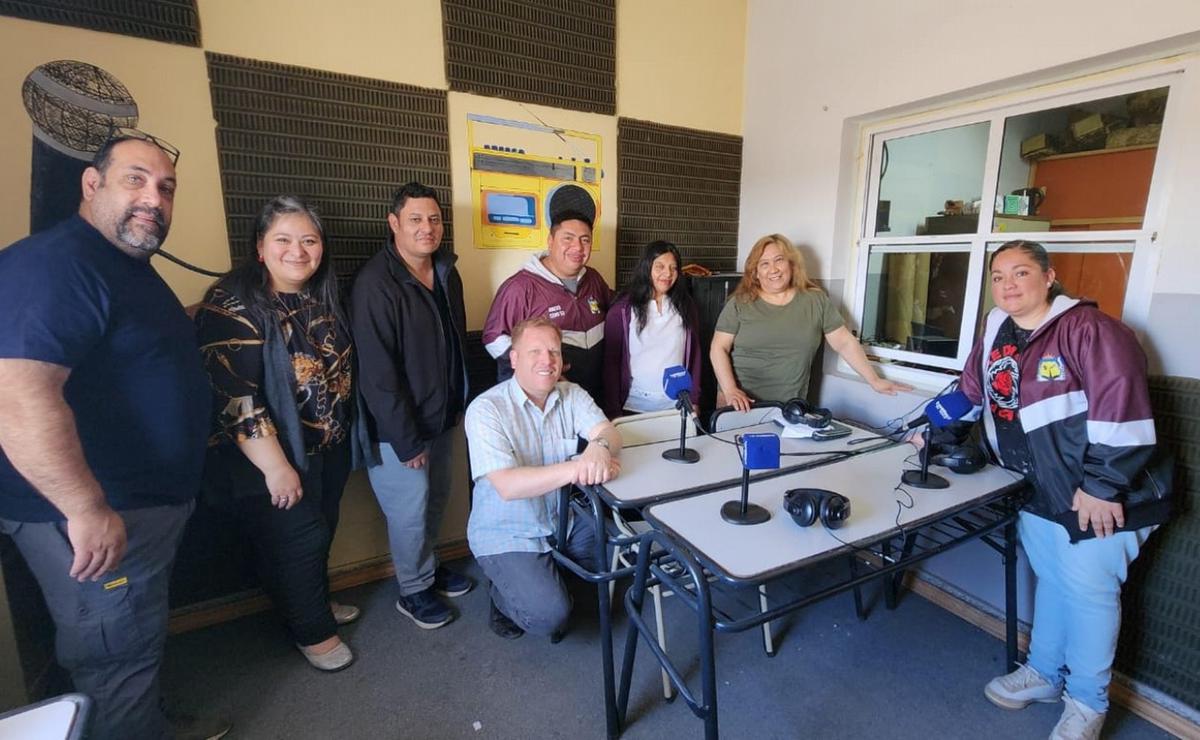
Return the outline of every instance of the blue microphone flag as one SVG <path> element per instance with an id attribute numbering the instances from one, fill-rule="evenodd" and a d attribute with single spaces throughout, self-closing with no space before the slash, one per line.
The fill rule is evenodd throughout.
<path id="1" fill-rule="evenodd" d="M 691 375 L 683 366 L 676 365 L 668 367 L 664 370 L 663 377 L 663 390 L 665 395 L 672 400 L 677 400 L 681 392 L 689 392 L 693 390 Z"/>
<path id="2" fill-rule="evenodd" d="M 753 433 L 740 436 L 745 448 L 744 465 L 745 469 L 776 469 L 780 467 L 780 439 L 778 435 L 769 433 Z"/>
<path id="3" fill-rule="evenodd" d="M 962 391 L 955 391 L 933 399 L 925 408 L 925 415 L 933 428 L 940 429 L 966 416 L 974 406 Z"/>

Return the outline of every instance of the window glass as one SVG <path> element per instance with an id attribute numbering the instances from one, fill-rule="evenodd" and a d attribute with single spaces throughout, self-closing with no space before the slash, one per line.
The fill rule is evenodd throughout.
<path id="1" fill-rule="evenodd" d="M 862 336 L 865 343 L 881 347 L 906 350 L 945 357 L 957 355 L 970 256 L 968 245 L 954 245 L 934 251 L 904 251 L 886 247 L 874 247 L 870 253 L 866 286 L 865 308 L 862 323 Z"/>
<path id="2" fill-rule="evenodd" d="M 1142 227 L 1169 88 L 1162 87 L 1009 117 L 1005 121 L 997 194 L 994 205 L 993 232 L 1138 229 Z"/>
<path id="3" fill-rule="evenodd" d="M 965 359 L 987 312 L 993 307 L 988 260 L 996 248 L 1013 237 L 1036 240 L 1046 246 L 1060 283 L 1069 295 L 1091 299 L 1107 314 L 1137 325 L 1146 323 L 1149 300 L 1128 283 L 1136 261 L 1153 239 L 1158 225 L 1146 217 L 1159 211 L 1151 186 L 1175 71 L 1166 71 L 1153 79 L 1098 81 L 1104 88 L 1041 87 L 1027 96 L 1007 95 L 966 114 L 949 110 L 940 122 L 932 116 L 877 130 L 871 137 L 873 156 L 866 175 L 875 186 L 866 189 L 862 211 L 875 226 L 859 236 L 855 303 L 862 341 L 883 361 L 927 369 L 954 369 Z"/>
<path id="4" fill-rule="evenodd" d="M 1131 270 L 1134 255 L 1132 242 L 1108 243 L 1084 243 L 1057 244 L 1050 242 L 1040 243 L 1047 249 L 1057 280 L 1067 295 L 1094 300 L 1102 312 L 1118 319 L 1122 318 L 1127 283 Z M 980 331 L 987 313 L 996 305 L 992 297 L 990 271 L 985 268 L 981 294 Z M 988 244 L 988 266 L 994 252 L 1003 242 Z"/>
<path id="5" fill-rule="evenodd" d="M 884 142 L 880 165 L 878 204 L 875 235 L 910 236 L 925 234 L 956 234 L 977 232 L 990 124 L 982 122 L 974 124 L 890 139 Z"/>

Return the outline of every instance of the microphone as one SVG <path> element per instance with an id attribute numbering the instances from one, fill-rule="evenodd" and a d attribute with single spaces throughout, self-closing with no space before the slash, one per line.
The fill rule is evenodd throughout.
<path id="1" fill-rule="evenodd" d="M 924 424 L 928 424 L 923 435 L 924 442 L 920 454 L 921 466 L 919 470 L 905 470 L 902 475 L 902 483 L 918 488 L 935 489 L 943 489 L 949 487 L 949 482 L 946 478 L 928 472 L 931 453 L 930 428 L 941 429 L 966 416 L 972 411 L 974 405 L 961 391 L 955 390 L 932 399 L 925 407 L 925 413 L 907 425 L 906 430 L 911 430 Z"/>
<path id="2" fill-rule="evenodd" d="M 678 403 L 680 408 L 687 414 L 695 415 L 690 396 L 693 387 L 690 373 L 681 365 L 666 367 L 663 373 L 663 390 L 665 395 Z"/>
<path id="3" fill-rule="evenodd" d="M 937 429 L 941 429 L 953 422 L 961 419 L 973 409 L 974 405 L 962 391 L 957 390 L 934 398 L 926 405 L 924 413 L 907 424 L 906 431 L 910 431 L 926 423 Z"/>
<path id="4" fill-rule="evenodd" d="M 690 413 L 694 418 L 695 414 L 690 395 L 693 386 L 691 376 L 684 367 L 677 365 L 665 368 L 663 375 L 663 390 L 665 395 L 674 400 L 681 413 L 679 447 L 663 451 L 662 457 L 669 461 L 688 464 L 698 462 L 700 458 L 698 451 L 686 448 L 687 422 L 687 417 Z"/>
<path id="5" fill-rule="evenodd" d="M 743 466 L 740 499 L 727 501 L 721 508 L 721 517 L 728 523 L 739 525 L 751 525 L 764 523 L 772 518 L 770 512 L 760 505 L 748 503 L 749 477 L 751 469 L 778 469 L 780 465 L 780 437 L 775 434 L 752 433 L 740 436 L 740 442 L 744 445 Z"/>

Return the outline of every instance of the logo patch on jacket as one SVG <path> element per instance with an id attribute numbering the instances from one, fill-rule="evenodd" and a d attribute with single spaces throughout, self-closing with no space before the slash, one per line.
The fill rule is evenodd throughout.
<path id="1" fill-rule="evenodd" d="M 552 320 L 558 319 L 563 317 L 566 315 L 566 311 L 559 305 L 555 305 L 548 308 L 548 318 Z"/>
<path id="2" fill-rule="evenodd" d="M 1066 368 L 1062 356 L 1045 356 L 1039 362 L 1037 376 L 1037 381 L 1041 382 L 1058 381 L 1066 381 Z"/>
<path id="3" fill-rule="evenodd" d="M 590 310 L 593 315 L 600 315 L 601 311 L 597 300 L 593 297 L 588 299 L 588 305 Z"/>

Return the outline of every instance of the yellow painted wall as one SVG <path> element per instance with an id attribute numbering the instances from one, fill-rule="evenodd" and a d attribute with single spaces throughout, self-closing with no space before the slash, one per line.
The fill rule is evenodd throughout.
<path id="1" fill-rule="evenodd" d="M 531 105 L 493 98 L 450 92 L 448 102 L 453 192 L 453 221 L 455 225 L 455 250 L 459 257 L 458 267 L 464 283 L 468 328 L 481 329 L 496 288 L 508 277 L 517 271 L 536 250 L 514 249 L 479 249 L 475 247 L 469 153 L 467 145 L 467 114 L 481 114 L 601 135 L 601 158 L 602 170 L 600 214 L 590 266 L 598 270 L 611 286 L 615 276 L 616 211 L 616 147 L 617 125 L 615 117 Z"/>
<path id="2" fill-rule="evenodd" d="M 345 3 L 325 0 L 198 0 L 203 45 L 208 51 L 440 89 L 446 89 L 440 0 L 353 0 Z"/>
<path id="3" fill-rule="evenodd" d="M 746 0 L 617 0 L 617 111 L 620 116 L 736 135 L 742 134 L 743 86 L 746 22 Z"/>
<path id="4" fill-rule="evenodd" d="M 25 75 L 44 62 L 62 59 L 85 61 L 109 71 L 128 88 L 139 106 L 140 127 L 176 145 L 182 152 L 177 169 L 179 184 L 172 227 L 164 248 L 182 259 L 219 271 L 229 268 L 227 233 L 219 178 L 213 118 L 206 65 L 200 49 L 66 27 L 2 18 L 0 24 L 0 129 L 7 133 L 0 141 L 0 170 L 6 174 L 0 197 L 0 248 L 28 234 L 32 127 L 21 100 L 21 88 Z M 211 280 L 181 269 L 157 257 L 152 263 L 186 304 L 198 300 Z"/>

